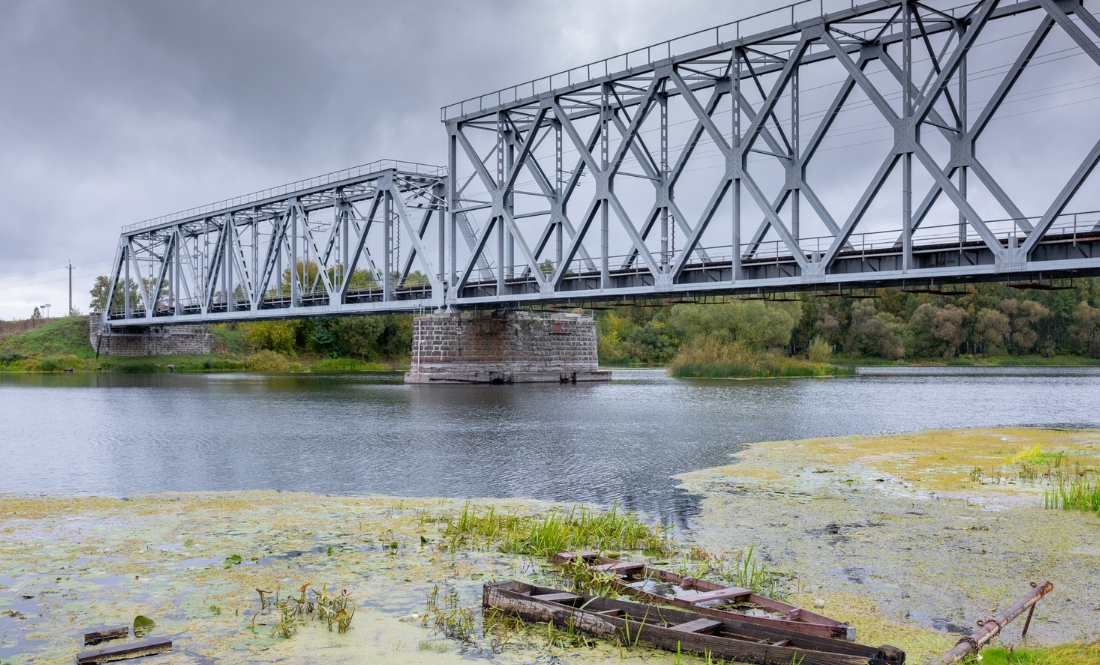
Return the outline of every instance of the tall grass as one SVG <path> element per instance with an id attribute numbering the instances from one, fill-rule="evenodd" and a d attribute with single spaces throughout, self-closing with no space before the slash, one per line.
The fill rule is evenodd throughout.
<path id="1" fill-rule="evenodd" d="M 487 548 L 496 547 L 500 552 L 548 558 L 557 553 L 580 549 L 640 550 L 648 555 L 661 556 L 675 551 L 672 542 L 666 536 L 664 527 L 646 525 L 633 513 L 620 510 L 616 505 L 604 513 L 583 507 L 573 507 L 568 512 L 556 509 L 537 517 L 497 513 L 495 506 L 480 511 L 467 503 L 459 517 L 448 519 L 444 534 L 449 541 L 452 551 L 464 547 Z"/>
<path id="2" fill-rule="evenodd" d="M 674 364 L 672 368 L 673 376 L 684 378 L 784 378 L 817 377 L 852 375 L 856 372 L 852 369 L 824 363 L 817 363 L 781 357 L 767 357 L 759 361 L 742 363 L 710 363 L 702 364 L 692 363 Z"/>
<path id="3" fill-rule="evenodd" d="M 981 665 L 1100 665 L 1100 643 L 1085 644 L 1069 643 L 1046 648 L 1021 648 L 1015 649 L 1000 647 L 989 647 L 981 651 Z M 963 662 L 969 665 L 979 662 L 973 659 L 969 659 Z"/>
<path id="4" fill-rule="evenodd" d="M 1075 510 L 1095 512 L 1100 516 L 1100 481 L 1093 475 L 1079 475 L 1079 476 L 1059 481 L 1058 486 L 1049 490 L 1044 490 L 1044 507 L 1050 509 Z"/>
<path id="5" fill-rule="evenodd" d="M 343 372 L 366 371 L 393 371 L 393 367 L 382 363 L 374 362 L 368 362 L 355 358 L 327 358 L 309 366 L 309 372 Z"/>

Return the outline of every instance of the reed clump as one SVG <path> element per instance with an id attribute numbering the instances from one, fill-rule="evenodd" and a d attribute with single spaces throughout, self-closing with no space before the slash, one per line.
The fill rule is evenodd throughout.
<path id="1" fill-rule="evenodd" d="M 422 620 L 423 626 L 431 628 L 433 632 L 438 632 L 449 638 L 464 642 L 471 642 L 475 640 L 477 635 L 477 624 L 473 610 L 460 604 L 459 597 L 456 591 L 452 590 L 441 597 L 438 585 L 434 585 L 433 591 L 427 595 L 426 612 Z"/>
<path id="2" fill-rule="evenodd" d="M 554 509 L 540 516 L 528 516 L 515 513 L 500 515 L 493 506 L 480 511 L 467 502 L 460 516 L 448 519 L 443 535 L 452 552 L 464 547 L 486 549 L 495 547 L 501 552 L 526 556 L 548 558 L 559 552 L 588 549 L 641 551 L 650 556 L 661 556 L 673 553 L 675 548 L 662 526 L 645 524 L 633 513 L 620 510 L 616 505 L 604 513 L 581 506 L 566 511 Z"/>
<path id="3" fill-rule="evenodd" d="M 1100 481 L 1094 473 L 1081 475 L 1059 481 L 1057 486 L 1045 491 L 1043 499 L 1044 507 L 1050 509 L 1075 510 L 1094 512 L 1100 517 Z"/>

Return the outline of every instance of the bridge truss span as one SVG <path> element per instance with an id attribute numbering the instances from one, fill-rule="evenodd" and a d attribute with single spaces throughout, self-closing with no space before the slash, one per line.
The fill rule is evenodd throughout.
<path id="1" fill-rule="evenodd" d="M 423 241 L 432 233 L 442 234 L 446 179 L 441 168 L 386 160 L 136 225 L 123 231 L 114 263 L 105 318 L 111 325 L 160 325 L 198 321 L 245 320 L 331 314 L 415 311 L 442 305 L 441 256 L 430 257 Z M 441 250 L 441 239 L 430 246 Z"/>
<path id="2" fill-rule="evenodd" d="M 976 150 L 1002 108 L 1047 49 L 1078 54 L 1085 70 L 1100 66 L 1100 22 L 1077 1 L 1033 0 L 947 3 L 880 0 L 859 5 L 814 0 L 768 12 L 745 24 L 729 24 L 445 107 L 441 112 L 450 136 L 450 223 L 478 229 L 470 252 L 450 235 L 447 303 L 530 301 L 709 291 L 731 293 L 857 285 L 1003 278 L 1007 275 L 1078 274 L 1100 268 L 1090 240 L 1097 218 L 1066 214 L 1100 159 L 1100 136 L 1087 136 L 1089 149 L 1057 185 L 1039 194 L 1027 178 L 1004 179 Z M 837 160 L 835 151 L 855 135 L 872 144 L 855 159 Z"/>
<path id="3" fill-rule="evenodd" d="M 1035 102 L 1100 81 L 1100 22 L 1081 0 L 804 0 L 789 6 L 443 107 L 448 162 L 445 168 L 390 162 L 369 165 L 127 227 L 119 241 L 104 321 L 113 327 L 468 308 L 508 309 L 530 305 L 822 290 L 989 280 L 1020 281 L 1100 274 L 1100 212 L 1100 191 L 1089 181 L 1100 158 L 1100 124 L 1058 108 L 1086 109 L 1087 98 L 1035 109 Z M 1033 135 L 1007 119 L 1043 112 Z"/>

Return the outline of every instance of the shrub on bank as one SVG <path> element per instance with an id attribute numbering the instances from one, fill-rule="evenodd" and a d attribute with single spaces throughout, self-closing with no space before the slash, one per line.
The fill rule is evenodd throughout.
<path id="1" fill-rule="evenodd" d="M 286 372 L 290 370 L 290 362 L 285 356 L 270 350 L 264 350 L 249 356 L 245 362 L 246 368 L 253 371 L 274 372 Z"/>

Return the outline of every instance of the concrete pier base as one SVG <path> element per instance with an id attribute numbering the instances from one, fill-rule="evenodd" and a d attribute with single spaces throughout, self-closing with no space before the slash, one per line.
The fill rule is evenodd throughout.
<path id="1" fill-rule="evenodd" d="M 414 321 L 411 370 L 405 374 L 405 383 L 480 383 L 503 384 L 507 383 L 609 381 L 612 373 L 598 368 L 596 323 L 592 318 L 573 314 L 557 314 L 544 318 L 524 313 L 481 317 L 458 313 L 422 315 Z"/>

